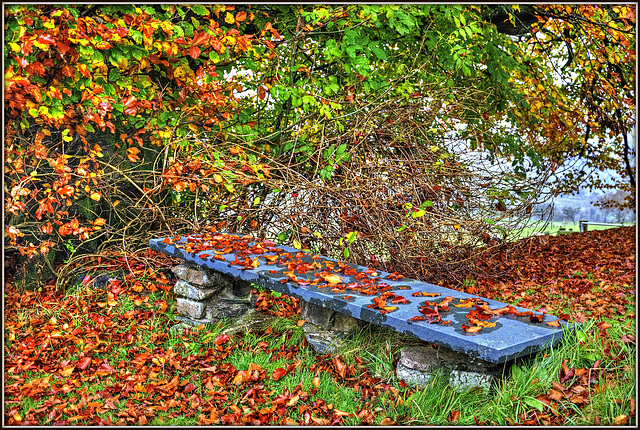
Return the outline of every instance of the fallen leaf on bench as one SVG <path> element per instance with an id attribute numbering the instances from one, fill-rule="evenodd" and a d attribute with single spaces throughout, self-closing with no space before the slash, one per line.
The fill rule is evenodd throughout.
<path id="1" fill-rule="evenodd" d="M 452 304 L 456 307 L 461 308 L 466 308 L 471 307 L 475 304 L 473 301 L 469 300 L 465 300 L 465 301 L 460 302 L 460 304 Z"/>
<path id="2" fill-rule="evenodd" d="M 339 276 L 334 274 L 320 274 L 320 277 L 324 280 L 329 283 L 330 286 L 334 286 L 342 282 L 343 279 Z"/>
<path id="3" fill-rule="evenodd" d="M 425 319 L 425 317 L 420 316 L 416 316 L 409 319 L 409 322 L 411 322 L 424 321 Z"/>
<path id="4" fill-rule="evenodd" d="M 378 272 L 374 269 L 373 268 L 369 268 L 365 270 L 365 274 L 375 277 L 378 276 Z"/>
<path id="5" fill-rule="evenodd" d="M 408 302 L 405 297 L 399 296 L 395 296 L 391 301 L 392 303 L 397 304 L 407 304 Z"/>
<path id="6" fill-rule="evenodd" d="M 396 280 L 405 278 L 404 276 L 396 272 L 392 272 L 387 278 L 395 281 Z"/>
<path id="7" fill-rule="evenodd" d="M 475 333 L 480 331 L 483 328 L 480 326 L 472 326 L 464 325 L 464 323 L 461 327 L 467 332 L 471 333 Z"/>
<path id="8" fill-rule="evenodd" d="M 438 311 L 437 310 L 432 308 L 427 305 L 428 306 L 426 306 L 419 308 L 419 312 L 428 317 L 438 315 Z"/>
<path id="9" fill-rule="evenodd" d="M 422 291 L 420 292 L 418 292 L 412 293 L 412 296 L 416 297 L 420 296 L 431 297 L 435 297 L 440 296 L 440 293 L 430 293 Z"/>
<path id="10" fill-rule="evenodd" d="M 556 327 L 560 327 L 560 322 L 559 324 L 560 319 L 553 321 L 549 321 L 545 323 L 549 326 Z"/>
<path id="11" fill-rule="evenodd" d="M 263 255 L 259 258 L 263 258 L 269 262 L 271 262 L 272 263 L 277 261 L 279 257 L 278 255 Z"/>

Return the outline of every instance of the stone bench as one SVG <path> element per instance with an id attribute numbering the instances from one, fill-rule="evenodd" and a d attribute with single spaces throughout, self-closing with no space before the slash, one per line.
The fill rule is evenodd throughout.
<path id="1" fill-rule="evenodd" d="M 333 352 L 343 337 L 369 323 L 413 336 L 427 343 L 424 347 L 409 347 L 402 350 L 397 372 L 399 378 L 409 383 L 421 385 L 426 384 L 435 370 L 444 369 L 451 372 L 451 384 L 457 386 L 486 386 L 490 380 L 505 373 L 513 359 L 526 356 L 551 346 L 561 339 L 564 322 L 555 317 L 488 299 L 370 268 L 347 263 L 245 235 L 222 233 L 204 233 L 181 237 L 170 237 L 150 240 L 150 248 L 180 259 L 185 262 L 173 269 L 179 279 L 174 288 L 177 295 L 178 318 L 189 324 L 203 324 L 241 316 L 255 307 L 250 291 L 253 284 L 300 299 L 305 335 L 316 352 Z"/>

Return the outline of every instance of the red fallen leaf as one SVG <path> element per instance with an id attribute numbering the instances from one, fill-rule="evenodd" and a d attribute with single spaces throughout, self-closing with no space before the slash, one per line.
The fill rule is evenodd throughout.
<path id="1" fill-rule="evenodd" d="M 105 360 L 96 371 L 96 374 L 100 375 L 101 374 L 105 374 L 110 373 L 115 371 L 115 368 L 114 368 Z"/>
<path id="2" fill-rule="evenodd" d="M 91 364 L 91 358 L 85 356 L 78 361 L 77 366 L 79 369 L 84 370 Z"/>
<path id="3" fill-rule="evenodd" d="M 559 380 L 561 384 L 565 382 L 569 379 L 574 376 L 574 372 L 573 369 L 569 369 L 568 372 L 565 373 L 563 377 L 561 371 L 561 375 Z"/>
<path id="4" fill-rule="evenodd" d="M 396 296 L 390 301 L 394 304 L 405 304 L 409 302 L 404 297 L 400 296 Z"/>
<path id="5" fill-rule="evenodd" d="M 560 319 L 553 321 L 549 321 L 545 323 L 549 326 L 556 327 L 560 327 L 560 322 L 559 324 Z"/>
<path id="6" fill-rule="evenodd" d="M 430 316 L 434 316 L 438 315 L 438 311 L 428 306 L 424 306 L 424 307 L 419 308 L 419 312 L 429 317 Z"/>
<path id="7" fill-rule="evenodd" d="M 461 415 L 460 411 L 452 410 L 450 413 L 450 418 L 452 422 L 456 422 L 460 417 Z"/>
<path id="8" fill-rule="evenodd" d="M 625 334 L 621 337 L 621 341 L 625 343 L 631 343 L 635 344 L 636 340 L 635 336 L 626 334 Z"/>
<path id="9" fill-rule="evenodd" d="M 272 378 L 275 382 L 276 381 L 283 377 L 288 373 L 286 369 L 280 367 L 276 369 L 275 369 L 273 373 Z"/>
<path id="10" fill-rule="evenodd" d="M 85 286 L 90 282 L 91 278 L 91 276 L 89 275 L 87 275 L 83 278 L 82 283 Z"/>
<path id="11" fill-rule="evenodd" d="M 214 340 L 214 344 L 217 345 L 221 345 L 225 343 L 230 339 L 228 335 L 224 334 L 221 335 L 220 335 Z"/>
<path id="12" fill-rule="evenodd" d="M 337 357 L 333 357 L 332 361 L 335 369 L 336 371 L 342 378 L 346 378 L 347 366 L 344 362 L 343 362 Z"/>
<path id="13" fill-rule="evenodd" d="M 423 321 L 427 318 L 420 316 L 416 316 L 409 319 L 409 322 Z"/>

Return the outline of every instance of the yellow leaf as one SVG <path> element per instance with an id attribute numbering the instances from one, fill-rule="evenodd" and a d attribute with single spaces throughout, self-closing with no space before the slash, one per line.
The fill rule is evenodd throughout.
<path id="1" fill-rule="evenodd" d="M 214 174 L 213 177 L 214 181 L 218 183 L 222 183 L 223 182 L 223 178 L 222 177 L 220 174 Z"/>
<path id="2" fill-rule="evenodd" d="M 335 274 L 326 274 L 328 275 L 323 275 L 322 277 L 325 281 L 329 283 L 330 286 L 334 286 L 342 282 L 342 278 L 339 276 Z"/>
<path id="3" fill-rule="evenodd" d="M 229 24 L 233 24 L 235 23 L 235 19 L 233 15 L 231 13 L 227 12 L 225 19 L 225 22 Z"/>
<path id="4" fill-rule="evenodd" d="M 96 201 L 99 201 L 101 197 L 101 195 L 97 192 L 95 192 L 90 195 L 90 198 Z"/>

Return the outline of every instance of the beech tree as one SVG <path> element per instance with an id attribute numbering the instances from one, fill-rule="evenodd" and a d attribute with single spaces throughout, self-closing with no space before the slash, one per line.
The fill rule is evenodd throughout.
<path id="1" fill-rule="evenodd" d="M 635 190 L 634 148 L 625 138 L 635 124 L 635 6 L 631 5 L 306 5 L 263 5 L 229 6 L 218 5 L 11 5 L 5 7 L 5 245 L 27 257 L 53 249 L 98 251 L 112 245 L 144 245 L 150 234 L 190 232 L 208 222 L 225 229 L 275 235 L 294 243 L 327 248 L 359 262 L 376 255 L 354 227 L 354 215 L 341 210 L 357 201 L 354 174 L 371 160 L 396 160 L 395 166 L 415 166 L 424 161 L 424 179 L 433 192 L 398 201 L 393 184 L 367 195 L 388 209 L 375 215 L 367 207 L 359 216 L 370 227 L 388 222 L 402 239 L 395 248 L 412 250 L 399 259 L 454 261 L 458 251 L 502 232 L 547 198 L 541 185 L 555 184 L 552 193 L 574 189 L 586 176 L 589 186 L 604 186 L 596 179 L 573 168 L 568 161 L 582 156 L 588 169 L 616 168 L 628 181 L 621 187 Z M 430 252 L 408 245 L 417 238 L 412 221 L 423 231 L 435 222 L 449 227 L 429 239 Z M 330 205 L 337 208 L 330 223 L 317 222 Z M 382 182 L 395 175 L 390 167 L 379 167 Z M 299 197 L 308 199 L 294 210 L 283 210 Z M 466 206 L 465 218 L 455 216 L 456 204 Z M 469 199 L 470 190 L 482 198 Z"/>

